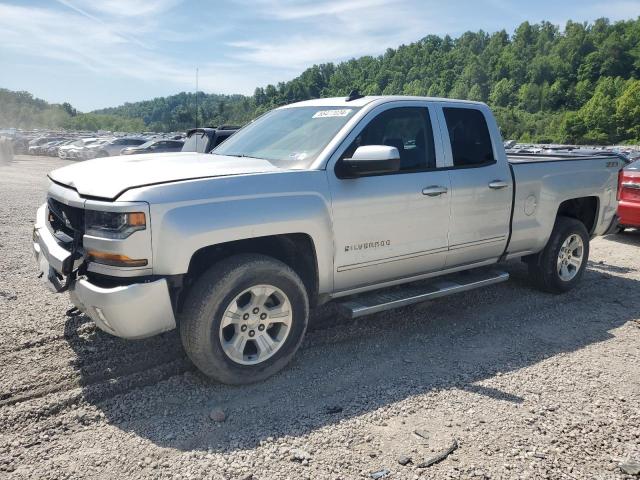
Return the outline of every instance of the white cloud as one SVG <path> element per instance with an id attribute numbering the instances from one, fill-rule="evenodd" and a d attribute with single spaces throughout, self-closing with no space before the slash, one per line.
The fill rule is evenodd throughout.
<path id="1" fill-rule="evenodd" d="M 349 1 L 339 0 L 323 0 L 303 2 L 295 0 L 254 0 L 252 4 L 260 10 L 263 14 L 283 20 L 290 20 L 305 19 L 324 16 L 330 16 L 348 13 L 359 15 L 364 11 L 382 7 L 388 7 L 402 0 L 353 0 Z"/>
<path id="2" fill-rule="evenodd" d="M 68 11 L 0 4 L 0 30 L 2 34 L 2 48 L 31 57 L 40 57 L 62 62 L 70 68 L 86 69 L 101 75 L 129 78 L 151 83 L 160 81 L 174 83 L 177 89 L 193 89 L 195 82 L 195 66 L 180 62 L 158 52 L 133 36 L 121 33 L 128 28 L 126 24 L 98 19 L 72 9 Z M 200 64 L 200 88 L 223 92 L 252 91 L 254 84 L 244 73 L 238 61 L 209 60 L 205 56 Z"/>
<path id="3" fill-rule="evenodd" d="M 282 23 L 281 33 L 269 39 L 232 41 L 227 44 L 235 49 L 234 57 L 247 62 L 298 70 L 316 63 L 341 60 L 368 54 L 381 54 L 389 47 L 418 40 L 428 33 L 441 33 L 449 26 L 446 22 L 433 20 L 437 15 L 430 15 L 438 8 L 435 2 L 425 1 L 421 13 L 417 12 L 415 4 L 408 0 L 355 0 L 350 2 L 331 0 L 324 0 L 306 3 L 287 0 L 260 0 L 255 2 L 257 10 L 265 19 L 273 19 Z M 297 27 L 293 35 L 288 26 Z"/>
<path id="4" fill-rule="evenodd" d="M 95 13 L 102 13 L 112 17 L 135 17 L 139 19 L 151 15 L 156 16 L 173 9 L 181 4 L 185 0 L 149 0 L 141 1 L 137 0 L 133 1 L 129 0 L 75 0 L 66 2 L 71 4 L 86 11 L 91 11 Z"/>

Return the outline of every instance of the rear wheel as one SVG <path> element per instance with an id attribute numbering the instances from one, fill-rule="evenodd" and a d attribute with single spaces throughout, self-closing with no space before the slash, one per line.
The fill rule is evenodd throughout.
<path id="1" fill-rule="evenodd" d="M 181 339 L 188 356 L 203 373 L 221 382 L 231 384 L 244 384 L 262 380 L 281 370 L 291 359 L 301 344 L 308 323 L 309 309 L 307 293 L 302 282 L 296 273 L 284 263 L 267 256 L 243 254 L 228 258 L 214 265 L 198 279 L 186 299 L 180 322 Z"/>
<path id="2" fill-rule="evenodd" d="M 580 280 L 587 265 L 589 252 L 589 235 L 583 223 L 575 219 L 559 216 L 556 221 L 554 228 L 547 244 L 543 251 L 529 259 L 529 272 L 534 282 L 541 290 L 552 293 L 563 293 L 572 289 Z"/>

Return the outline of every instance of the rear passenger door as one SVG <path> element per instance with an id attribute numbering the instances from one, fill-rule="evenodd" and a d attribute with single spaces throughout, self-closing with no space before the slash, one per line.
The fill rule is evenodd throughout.
<path id="1" fill-rule="evenodd" d="M 451 198 L 451 215 L 449 231 L 449 251 L 446 262 L 446 267 L 451 267 L 499 258 L 504 251 L 508 239 L 513 189 L 512 179 L 505 157 L 498 158 L 502 150 L 499 133 L 488 109 L 482 105 L 443 103 L 439 112 L 444 148 L 450 164 Z M 489 125 L 493 130 L 493 136 L 490 132 Z M 487 116 L 491 121 L 487 123 Z"/>

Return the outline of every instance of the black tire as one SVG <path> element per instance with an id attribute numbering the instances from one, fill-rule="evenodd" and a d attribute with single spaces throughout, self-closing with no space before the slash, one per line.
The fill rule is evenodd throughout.
<path id="1" fill-rule="evenodd" d="M 557 294 L 564 293 L 574 288 L 580 280 L 588 263 L 589 251 L 589 235 L 583 223 L 578 220 L 569 217 L 559 216 L 556 220 L 553 230 L 546 246 L 540 253 L 531 257 L 529 261 L 529 273 L 535 285 L 543 291 Z M 561 279 L 557 266 L 558 256 L 563 243 L 567 238 L 574 234 L 580 235 L 583 243 L 583 257 L 581 265 L 574 277 L 567 281 Z"/>
<path id="2" fill-rule="evenodd" d="M 624 234 L 626 230 L 626 227 L 622 226 L 617 226 L 615 232 L 613 233 L 618 234 Z"/>
<path id="3" fill-rule="evenodd" d="M 246 384 L 261 381 L 274 374 L 286 366 L 299 348 L 307 328 L 309 315 L 309 305 L 308 296 L 303 283 L 296 273 L 287 265 L 268 256 L 253 254 L 239 254 L 216 263 L 199 278 L 187 295 L 180 319 L 180 334 L 185 351 L 194 364 L 206 375 L 220 382 L 228 384 Z M 289 332 L 281 347 L 269 358 L 258 364 L 246 365 L 235 362 L 224 352 L 220 339 L 220 324 L 226 309 L 235 297 L 247 289 L 260 284 L 273 285 L 285 293 L 291 305 L 292 320 Z"/>

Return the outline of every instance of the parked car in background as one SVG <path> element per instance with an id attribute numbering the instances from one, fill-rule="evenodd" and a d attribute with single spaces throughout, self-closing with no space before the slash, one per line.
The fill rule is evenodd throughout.
<path id="1" fill-rule="evenodd" d="M 121 155 L 141 154 L 150 153 L 157 153 L 180 152 L 184 144 L 184 141 L 176 140 L 154 139 L 136 147 L 131 147 L 125 148 L 121 151 Z"/>
<path id="2" fill-rule="evenodd" d="M 59 148 L 58 153 L 59 158 L 64 159 L 72 159 L 77 157 L 77 153 L 79 149 L 96 141 L 98 138 L 80 138 L 69 144 Z"/>
<path id="3" fill-rule="evenodd" d="M 640 228 L 640 159 L 628 165 L 620 172 L 619 179 L 619 186 L 618 190 L 619 194 L 618 214 L 619 218 L 619 232 L 623 231 L 628 227 Z"/>
<path id="4" fill-rule="evenodd" d="M 78 148 L 70 149 L 68 153 L 70 159 L 79 160 L 84 160 L 83 152 L 86 148 L 97 143 L 102 140 L 98 138 L 94 138 L 92 139 L 87 139 L 82 146 L 76 147 Z"/>
<path id="5" fill-rule="evenodd" d="M 125 148 L 140 146 L 148 141 L 148 139 L 140 137 L 126 137 L 122 138 L 113 138 L 106 142 L 95 148 L 95 154 L 92 158 L 96 158 L 120 155 L 120 152 Z"/>
<path id="6" fill-rule="evenodd" d="M 235 133 L 240 127 L 234 126 L 223 126 L 213 128 L 195 128 L 187 131 L 187 136 L 182 148 L 182 152 L 189 152 L 208 153 L 225 140 Z"/>
<path id="7" fill-rule="evenodd" d="M 33 155 L 40 155 L 50 146 L 57 142 L 64 140 L 64 138 L 58 137 L 44 137 L 39 139 L 36 143 L 28 147 L 28 154 Z"/>
<path id="8" fill-rule="evenodd" d="M 38 153 L 40 155 L 50 155 L 50 152 L 56 151 L 56 148 L 66 143 L 68 141 L 66 140 L 58 140 L 56 141 L 47 143 L 47 144 L 42 145 Z"/>
<path id="9" fill-rule="evenodd" d="M 84 160 L 96 158 L 98 156 L 98 152 L 107 144 L 112 141 L 112 138 L 102 138 L 79 149 L 79 153 L 78 157 Z"/>
<path id="10" fill-rule="evenodd" d="M 53 146 L 52 146 L 47 149 L 46 155 L 57 157 L 60 149 L 61 148 L 68 145 L 72 144 L 77 139 L 67 139 Z"/>
<path id="11" fill-rule="evenodd" d="M 51 138 L 51 137 L 47 135 L 45 136 L 41 136 L 31 139 L 28 143 L 28 147 L 36 146 L 41 145 L 55 139 L 56 138 Z"/>

